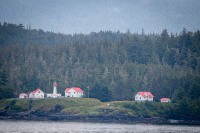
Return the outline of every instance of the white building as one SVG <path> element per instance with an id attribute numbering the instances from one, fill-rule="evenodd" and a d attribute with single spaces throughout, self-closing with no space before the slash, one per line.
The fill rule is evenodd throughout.
<path id="1" fill-rule="evenodd" d="M 83 97 L 83 95 L 84 91 L 78 87 L 72 87 L 70 88 L 66 88 L 65 93 L 65 97 Z"/>
<path id="2" fill-rule="evenodd" d="M 170 99 L 168 98 L 161 98 L 160 101 L 163 102 L 170 102 Z"/>
<path id="3" fill-rule="evenodd" d="M 44 92 L 39 88 L 35 90 L 29 94 L 29 98 L 44 98 Z"/>
<path id="4" fill-rule="evenodd" d="M 19 98 L 28 98 L 28 95 L 25 93 L 21 93 L 19 96 Z"/>
<path id="5" fill-rule="evenodd" d="M 154 97 L 151 92 L 138 92 L 135 96 L 135 101 L 153 101 L 153 97 Z"/>
<path id="6" fill-rule="evenodd" d="M 47 94 L 47 97 L 50 98 L 54 98 L 61 97 L 61 94 L 58 94 L 57 91 L 57 83 L 55 81 L 53 84 L 53 94 Z"/>
<path id="7" fill-rule="evenodd" d="M 57 97 L 53 97 L 53 94 L 47 94 L 46 97 L 49 98 L 55 98 L 62 97 L 62 95 L 61 94 L 57 94 Z"/>

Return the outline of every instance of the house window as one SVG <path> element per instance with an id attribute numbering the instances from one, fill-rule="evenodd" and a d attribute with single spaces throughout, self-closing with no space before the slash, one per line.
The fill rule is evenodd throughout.
<path id="1" fill-rule="evenodd" d="M 140 98 L 141 100 L 141 97 Z"/>

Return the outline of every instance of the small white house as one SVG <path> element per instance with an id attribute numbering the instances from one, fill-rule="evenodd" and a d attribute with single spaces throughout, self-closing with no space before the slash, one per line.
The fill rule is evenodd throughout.
<path id="1" fill-rule="evenodd" d="M 29 94 L 29 98 L 44 98 L 44 92 L 39 88 L 35 90 Z"/>
<path id="2" fill-rule="evenodd" d="M 83 95 L 84 91 L 78 87 L 72 87 L 70 88 L 66 88 L 65 93 L 65 97 L 83 97 Z"/>
<path id="3" fill-rule="evenodd" d="M 160 101 L 163 102 L 170 102 L 170 99 L 168 98 L 161 98 Z"/>
<path id="4" fill-rule="evenodd" d="M 153 97 L 154 97 L 151 92 L 138 92 L 135 96 L 135 101 L 153 101 Z"/>
<path id="5" fill-rule="evenodd" d="M 21 93 L 19 96 L 19 98 L 28 98 L 28 95 L 25 93 Z"/>

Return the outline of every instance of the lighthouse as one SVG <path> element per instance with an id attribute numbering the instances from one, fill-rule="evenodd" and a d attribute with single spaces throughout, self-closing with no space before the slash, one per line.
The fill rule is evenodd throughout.
<path id="1" fill-rule="evenodd" d="M 53 84 L 53 96 L 51 97 L 56 98 L 57 98 L 57 83 L 55 81 Z"/>
<path id="2" fill-rule="evenodd" d="M 47 98 L 57 98 L 62 97 L 61 94 L 57 93 L 57 83 L 55 81 L 53 84 L 53 94 L 47 94 Z"/>

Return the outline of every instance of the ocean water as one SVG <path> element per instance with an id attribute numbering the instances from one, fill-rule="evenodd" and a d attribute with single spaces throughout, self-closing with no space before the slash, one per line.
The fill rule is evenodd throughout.
<path id="1" fill-rule="evenodd" d="M 0 120 L 0 133 L 58 133 L 56 132 L 64 133 L 200 133 L 200 126 L 196 126 L 176 125 L 162 125 L 142 124 L 123 124 L 103 123 L 94 123 L 74 122 L 67 122 L 47 121 L 18 121 L 4 120 Z"/>

